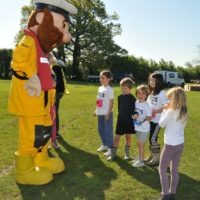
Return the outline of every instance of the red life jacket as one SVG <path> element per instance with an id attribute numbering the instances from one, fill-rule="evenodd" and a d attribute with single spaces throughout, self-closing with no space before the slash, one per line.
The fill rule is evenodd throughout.
<path id="1" fill-rule="evenodd" d="M 38 76 L 40 80 L 41 84 L 41 87 L 43 91 L 47 91 L 53 88 L 53 81 L 51 71 L 50 65 L 48 59 L 48 57 L 42 50 L 37 37 L 35 34 L 35 33 L 28 29 L 25 29 L 24 32 L 24 34 L 32 37 L 35 41 L 37 53 L 37 60 L 38 72 Z"/>

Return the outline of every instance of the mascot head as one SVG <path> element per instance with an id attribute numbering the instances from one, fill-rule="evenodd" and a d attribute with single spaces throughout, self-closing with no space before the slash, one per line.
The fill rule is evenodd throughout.
<path id="1" fill-rule="evenodd" d="M 46 54 L 50 52 L 52 49 L 65 43 L 66 43 L 70 42 L 71 38 L 71 34 L 69 32 L 69 14 L 76 14 L 77 12 L 77 8 L 72 5 L 64 0 L 32 0 L 35 5 L 35 9 L 30 16 L 28 22 L 28 28 L 34 32 L 37 36 L 40 43 L 41 47 Z"/>

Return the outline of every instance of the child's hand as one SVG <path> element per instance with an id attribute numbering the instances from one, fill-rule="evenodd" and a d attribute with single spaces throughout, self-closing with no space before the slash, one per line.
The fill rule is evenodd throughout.
<path id="1" fill-rule="evenodd" d="M 108 121 L 110 118 L 110 114 L 106 114 L 108 115 L 105 115 L 105 121 Z"/>
<path id="2" fill-rule="evenodd" d="M 164 104 L 163 108 L 166 109 L 170 108 L 169 107 L 169 103 L 165 103 L 167 104 Z"/>
<path id="3" fill-rule="evenodd" d="M 53 80 L 53 87 L 56 88 L 56 82 L 57 81 Z"/>
<path id="4" fill-rule="evenodd" d="M 93 113 L 93 116 L 96 116 L 96 109 Z"/>
<path id="5" fill-rule="evenodd" d="M 147 116 L 145 120 L 147 121 L 151 121 L 152 117 L 153 116 Z"/>
<path id="6" fill-rule="evenodd" d="M 156 109 L 152 109 L 152 117 L 153 119 L 156 115 L 157 111 Z"/>
<path id="7" fill-rule="evenodd" d="M 136 120 L 137 119 L 139 115 L 138 114 L 134 114 L 133 116 L 132 114 L 132 119 Z"/>

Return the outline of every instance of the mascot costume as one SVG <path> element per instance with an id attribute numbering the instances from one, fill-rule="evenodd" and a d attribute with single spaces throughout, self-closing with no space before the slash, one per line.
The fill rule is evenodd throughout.
<path id="1" fill-rule="evenodd" d="M 33 0 L 35 8 L 28 20 L 28 28 L 24 32 L 24 36 L 18 45 L 13 51 L 13 58 L 11 64 L 13 73 L 9 97 L 8 104 L 8 110 L 19 118 L 19 143 L 17 152 L 15 152 L 16 168 L 16 181 L 21 184 L 42 185 L 48 183 L 53 180 L 53 174 L 59 173 L 65 170 L 64 162 L 59 158 L 55 158 L 49 157 L 47 149 L 47 144 L 51 136 L 52 128 L 52 118 L 50 114 L 51 103 L 54 96 L 54 90 L 55 84 L 51 76 L 51 72 L 50 65 L 48 61 L 48 54 L 52 49 L 65 43 L 70 42 L 71 38 L 69 31 L 69 14 L 77 14 L 77 8 L 64 0 Z"/>

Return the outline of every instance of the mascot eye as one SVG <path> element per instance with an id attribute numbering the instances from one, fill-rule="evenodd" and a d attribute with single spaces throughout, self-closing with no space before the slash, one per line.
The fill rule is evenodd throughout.
<path id="1" fill-rule="evenodd" d="M 63 21 L 63 29 L 68 29 L 69 27 L 69 23 L 65 21 L 64 23 Z"/>

